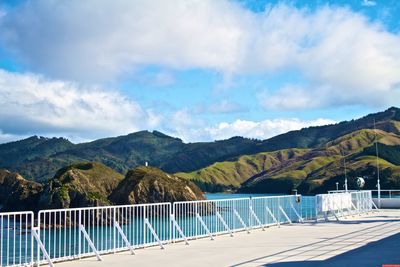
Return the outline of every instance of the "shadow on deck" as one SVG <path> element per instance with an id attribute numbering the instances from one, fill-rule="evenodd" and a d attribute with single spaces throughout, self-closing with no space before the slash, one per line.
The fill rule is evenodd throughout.
<path id="1" fill-rule="evenodd" d="M 286 250 L 281 252 L 260 257 L 233 265 L 240 266 L 252 263 L 261 266 L 286 267 L 341 266 L 358 266 L 362 267 L 377 266 L 382 266 L 382 264 L 400 264 L 400 233 L 390 235 L 393 231 L 400 228 L 399 224 L 389 226 L 389 223 L 398 220 L 384 219 L 382 215 L 380 220 L 365 221 L 362 223 L 371 222 L 383 222 L 381 224 L 370 227 L 347 234 L 325 239 L 320 241 Z M 293 260 L 299 256 L 303 256 L 307 259 L 301 261 Z M 320 260 L 317 258 L 329 256 L 331 254 L 336 255 L 324 260 Z M 357 222 L 342 222 L 334 222 L 340 224 L 356 224 Z M 351 248 L 368 241 L 368 243 L 360 247 L 352 249 Z M 337 255 L 337 250 L 343 250 L 343 253 Z M 377 241 L 376 237 L 387 236 Z"/>

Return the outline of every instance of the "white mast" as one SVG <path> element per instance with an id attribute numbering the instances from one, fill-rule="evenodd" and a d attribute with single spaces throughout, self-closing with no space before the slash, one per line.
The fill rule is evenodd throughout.
<path id="1" fill-rule="evenodd" d="M 378 206 L 380 209 L 381 205 L 381 194 L 380 179 L 379 162 L 379 155 L 378 148 L 377 135 L 376 131 L 375 118 L 374 120 L 374 125 L 375 141 L 376 155 L 377 173 L 377 181 L 378 199 Z"/>
<path id="2" fill-rule="evenodd" d="M 343 159 L 344 165 L 344 169 L 345 179 L 344 186 L 346 193 L 348 190 L 348 186 L 347 173 L 346 158 L 344 152 L 343 151 L 341 152 Z"/>
<path id="3" fill-rule="evenodd" d="M 344 155 L 344 163 L 345 177 L 345 190 L 347 193 L 348 189 L 348 185 L 347 174 L 346 157 Z"/>

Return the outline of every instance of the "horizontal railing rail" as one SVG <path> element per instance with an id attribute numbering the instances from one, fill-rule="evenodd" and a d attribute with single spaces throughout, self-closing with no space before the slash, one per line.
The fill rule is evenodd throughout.
<path id="1" fill-rule="evenodd" d="M 233 235 L 240 230 L 249 232 L 254 229 L 264 229 L 271 226 L 317 219 L 323 212 L 319 208 L 321 204 L 318 196 L 286 195 L 288 196 L 273 196 L 178 202 L 78 208 L 42 210 L 35 216 L 33 212 L 22 212 L 0 213 L 0 266 L 24 266 L 38 264 L 48 264 L 52 267 L 54 262 L 78 259 L 83 257 L 96 256 L 99 261 L 103 254 L 127 250 L 135 255 L 135 249 L 151 246 L 159 246 L 163 248 L 166 243 L 183 241 L 188 244 L 189 240 L 207 237 L 213 240 L 217 235 L 228 234 Z M 371 191 L 360 192 L 325 194 L 331 198 L 335 198 L 334 203 L 327 204 L 327 217 L 334 215 L 338 217 L 345 215 L 366 212 L 372 209 Z"/>
<path id="2" fill-rule="evenodd" d="M 400 189 L 381 189 L 380 192 L 377 190 L 371 190 L 372 192 L 372 197 L 375 198 L 379 198 L 377 197 L 384 198 L 400 198 Z"/>

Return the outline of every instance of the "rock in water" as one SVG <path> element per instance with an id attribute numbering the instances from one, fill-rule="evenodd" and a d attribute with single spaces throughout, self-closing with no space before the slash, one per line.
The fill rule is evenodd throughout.
<path id="1" fill-rule="evenodd" d="M 40 198 L 39 205 L 41 209 L 46 208 L 69 208 L 95 206 L 110 205 L 108 198 L 110 194 L 117 186 L 119 182 L 123 179 L 123 175 L 122 175 L 100 163 L 86 162 L 88 163 L 81 163 L 68 166 L 59 170 L 53 179 L 50 180 L 43 191 Z"/>
<path id="2" fill-rule="evenodd" d="M 148 203 L 167 202 L 184 201 L 203 200 L 204 198 L 202 191 L 193 183 L 189 181 L 166 173 L 154 167 L 139 167 L 129 171 L 124 179 L 120 183 L 110 196 L 111 202 L 118 204 L 133 204 Z"/>
<path id="3" fill-rule="evenodd" d="M 24 179 L 22 176 L 17 173 L 12 173 L 4 169 L 0 169 L 0 199 L 1 211 L 11 211 L 32 210 L 36 210 L 36 206 L 39 195 L 42 189 L 42 185 L 38 183 Z"/>

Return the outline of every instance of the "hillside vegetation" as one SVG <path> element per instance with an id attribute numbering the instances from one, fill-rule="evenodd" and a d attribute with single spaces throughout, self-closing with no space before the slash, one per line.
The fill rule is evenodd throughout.
<path id="1" fill-rule="evenodd" d="M 195 200 L 200 200 L 204 199 L 202 191 L 194 184 L 189 181 L 163 172 L 157 168 L 149 167 L 140 167 L 129 171 L 124 179 L 112 193 L 109 198 L 113 203 L 120 204 L 130 204 L 147 203 L 166 202 L 186 201 Z"/>
<path id="2" fill-rule="evenodd" d="M 53 177 L 60 168 L 76 163 L 88 161 L 101 163 L 124 175 L 130 169 L 143 165 L 147 161 L 153 166 L 170 173 L 185 172 L 190 173 L 211 165 L 217 162 L 232 161 L 243 155 L 253 155 L 264 152 L 271 152 L 286 149 L 314 149 L 338 138 L 359 130 L 373 128 L 373 123 L 375 119 L 377 129 L 396 135 L 400 134 L 400 109 L 392 107 L 386 111 L 368 115 L 362 118 L 331 125 L 307 128 L 282 134 L 266 140 L 259 140 L 236 137 L 221 141 L 193 143 L 183 143 L 180 139 L 168 136 L 156 131 L 151 132 L 143 131 L 123 136 L 102 139 L 91 142 L 79 144 L 73 144 L 64 138 L 54 138 L 32 137 L 19 141 L 0 145 L 0 167 L 19 173 L 28 179 L 43 182 Z M 234 178 L 239 182 L 245 178 Z"/>
<path id="3" fill-rule="evenodd" d="M 53 209 L 87 207 L 119 204 L 123 205 L 132 204 L 197 200 L 204 199 L 202 191 L 192 182 L 174 176 L 152 167 L 140 167 L 129 171 L 125 177 L 106 166 L 99 163 L 86 162 L 68 166 L 59 170 L 55 176 L 44 185 L 31 181 L 26 180 L 19 174 L 0 169 L 0 211 L 31 210 L 36 212 L 41 209 Z"/>
<path id="4" fill-rule="evenodd" d="M 306 193 L 318 192 L 327 189 L 333 189 L 336 181 L 342 182 L 344 170 L 342 157 L 346 157 L 349 177 L 353 179 L 360 174 L 370 177 L 367 183 L 368 188 L 375 188 L 372 181 L 375 174 L 374 160 L 375 152 L 374 142 L 376 133 L 379 140 L 378 148 L 380 152 L 380 157 L 383 179 L 387 186 L 396 185 L 398 178 L 400 135 L 400 109 L 393 107 L 385 111 L 368 115 L 359 119 L 323 126 L 306 128 L 282 134 L 266 140 L 260 140 L 236 137 L 225 140 L 211 142 L 185 143 L 181 140 L 156 131 L 151 132 L 143 131 L 122 136 L 102 139 L 80 144 L 73 144 L 64 138 L 54 138 L 32 137 L 19 141 L 0 145 L 0 167 L 19 173 L 27 179 L 45 183 L 50 179 L 61 176 L 56 174 L 58 170 L 71 165 L 76 167 L 81 162 L 93 162 L 104 165 L 117 174 L 111 175 L 121 177 L 136 167 L 142 166 L 145 162 L 164 171 L 194 182 L 204 191 L 213 191 L 238 190 L 242 192 L 273 192 L 286 193 L 296 188 Z M 107 198 L 94 200 L 108 202 Z M 376 131 L 374 131 L 374 121 L 376 121 Z M 76 169 L 66 171 L 74 172 Z"/>
<path id="5" fill-rule="evenodd" d="M 0 211 L 11 211 L 32 210 L 34 209 L 39 197 L 39 194 L 42 190 L 42 185 L 32 181 L 25 180 L 22 176 L 17 173 L 13 173 L 8 171 L 4 169 L 0 169 Z"/>
<path id="6" fill-rule="evenodd" d="M 266 170 L 263 174 L 255 177 L 251 177 L 241 185 L 238 192 L 269 193 L 284 192 L 288 193 L 295 189 L 304 194 L 325 192 L 336 188 L 335 182 L 339 182 L 343 186 L 345 174 L 344 164 L 346 160 L 347 175 L 349 182 L 349 186 L 353 189 L 357 189 L 356 182 L 356 177 L 364 177 L 366 180 L 366 189 L 376 189 L 377 167 L 377 162 L 373 130 L 360 130 L 331 141 L 319 148 L 313 149 L 302 156 L 288 161 L 285 166 L 283 165 Z M 397 162 L 399 154 L 400 137 L 377 129 L 378 148 L 381 148 L 381 156 L 378 160 L 381 177 L 381 182 L 382 188 L 400 188 L 400 167 Z"/>
<path id="7" fill-rule="evenodd" d="M 191 180 L 202 188 L 205 192 L 217 192 L 236 189 L 249 178 L 273 167 L 281 166 L 290 159 L 298 157 L 304 154 L 310 150 L 304 149 L 288 149 L 272 152 L 264 152 L 253 155 L 246 155 L 229 161 L 221 162 L 217 162 L 205 168 L 189 173 L 183 173 L 181 172 L 175 175 Z"/>
<path id="8" fill-rule="evenodd" d="M 372 158 L 367 156 L 374 156 L 376 152 L 374 142 L 377 137 L 380 154 L 382 173 L 396 177 L 397 173 L 397 167 L 400 157 L 400 136 L 380 130 L 363 129 L 345 135 L 312 149 L 287 149 L 242 156 L 228 161 L 218 162 L 196 171 L 188 173 L 177 173 L 177 175 L 193 181 L 205 191 L 214 192 L 225 190 L 237 190 L 248 193 L 290 193 L 294 189 L 298 189 L 303 193 L 312 193 L 325 191 L 334 188 L 336 180 L 343 183 L 344 167 L 344 156 L 346 158 L 349 175 L 354 178 L 361 175 L 368 175 L 372 178 L 377 171 L 370 167 L 376 165 Z"/>

